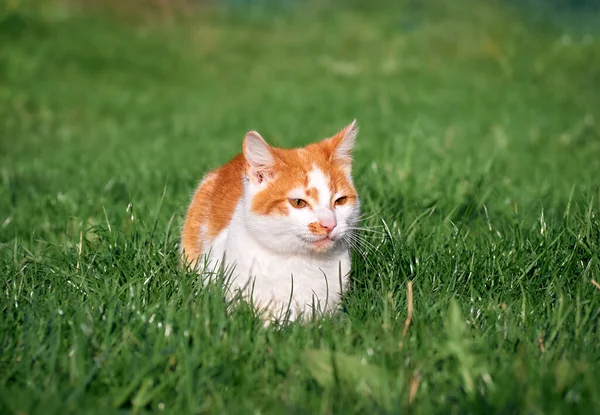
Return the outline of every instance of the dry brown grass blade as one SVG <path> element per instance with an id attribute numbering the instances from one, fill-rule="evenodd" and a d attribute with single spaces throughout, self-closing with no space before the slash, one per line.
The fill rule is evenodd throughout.
<path id="1" fill-rule="evenodd" d="M 593 279 L 591 279 L 591 283 L 597 288 L 600 289 L 600 284 Z"/>
<path id="2" fill-rule="evenodd" d="M 407 305 L 408 311 L 403 330 L 402 335 L 403 338 L 405 338 L 407 334 L 412 318 L 413 308 L 413 298 L 412 281 L 408 281 L 407 292 Z"/>
<path id="3" fill-rule="evenodd" d="M 80 266 L 80 262 L 82 251 L 82 231 L 80 231 L 80 235 L 78 249 L 78 258 L 76 266 L 76 270 L 79 271 Z"/>
<path id="4" fill-rule="evenodd" d="M 409 403 L 411 406 L 418 390 L 419 385 L 420 381 L 420 377 L 418 371 L 414 371 L 411 381 L 409 397 Z"/>
<path id="5" fill-rule="evenodd" d="M 542 334 L 541 332 L 538 338 L 538 343 L 541 353 L 545 353 L 545 348 L 543 336 L 543 332 Z"/>

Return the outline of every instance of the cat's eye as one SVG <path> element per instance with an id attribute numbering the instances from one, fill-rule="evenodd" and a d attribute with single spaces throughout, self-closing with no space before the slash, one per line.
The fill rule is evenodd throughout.
<path id="1" fill-rule="evenodd" d="M 294 198 L 290 198 L 292 199 L 289 199 L 290 204 L 295 208 L 301 209 L 307 206 L 307 202 L 301 199 Z"/>
<path id="2" fill-rule="evenodd" d="M 338 206 L 344 205 L 347 201 L 347 196 L 342 196 L 335 201 L 335 205 Z"/>

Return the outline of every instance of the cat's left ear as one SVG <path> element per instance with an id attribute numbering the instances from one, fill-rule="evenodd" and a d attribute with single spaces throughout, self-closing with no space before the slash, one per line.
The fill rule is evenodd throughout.
<path id="1" fill-rule="evenodd" d="M 352 161 L 352 157 L 351 153 L 353 149 L 358 131 L 357 119 L 354 119 L 350 124 L 345 127 L 334 136 L 324 141 L 330 155 L 331 159 L 343 163 L 347 169 L 350 169 Z"/>

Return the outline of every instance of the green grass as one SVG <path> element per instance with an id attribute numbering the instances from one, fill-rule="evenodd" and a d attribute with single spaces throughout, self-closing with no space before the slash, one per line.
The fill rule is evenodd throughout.
<path id="1" fill-rule="evenodd" d="M 30 1 L 4 3 L 0 17 L 0 413 L 35 414 L 154 412 L 178 413 L 597 413 L 600 406 L 600 292 L 590 281 L 600 279 L 600 35 L 550 23 L 529 23 L 525 12 L 502 2 L 451 2 L 360 8 L 292 5 L 280 11 L 203 9 L 166 23 L 158 15 L 137 19 Z M 383 229 L 388 237 L 369 239 L 378 251 L 355 256 L 352 287 L 344 302 L 344 312 L 323 320 L 266 330 L 247 307 L 228 311 L 218 286 L 202 288 L 196 277 L 177 268 L 178 234 L 191 191 L 206 170 L 220 165 L 239 152 L 244 132 L 254 128 L 275 145 L 295 147 L 331 134 L 357 116 L 361 127 L 355 155 L 355 177 L 365 212 L 376 213 L 365 224 Z M 414 283 L 414 315 L 404 339 L 408 280 Z M 410 404 L 411 382 L 418 387 Z"/>

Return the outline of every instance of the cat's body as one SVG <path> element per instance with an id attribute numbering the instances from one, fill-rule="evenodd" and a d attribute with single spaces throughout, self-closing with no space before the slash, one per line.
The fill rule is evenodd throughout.
<path id="1" fill-rule="evenodd" d="M 288 308 L 292 319 L 301 312 L 309 316 L 313 307 L 318 311 L 328 311 L 335 308 L 348 281 L 350 269 L 349 237 L 358 220 L 359 202 L 351 180 L 351 151 L 357 131 L 354 122 L 333 137 L 300 149 L 280 149 L 271 147 L 255 132 L 248 133 L 244 139 L 243 152 L 222 167 L 206 175 L 198 187 L 188 211 L 182 234 L 182 249 L 185 259 L 200 272 L 210 273 L 225 265 L 231 273 L 229 285 L 231 295 L 239 288 L 258 308 L 267 310 L 270 316 L 281 317 Z"/>

